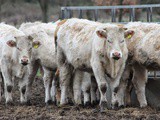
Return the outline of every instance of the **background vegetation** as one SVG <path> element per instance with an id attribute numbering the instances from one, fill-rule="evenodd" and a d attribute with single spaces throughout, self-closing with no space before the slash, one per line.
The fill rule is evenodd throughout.
<path id="1" fill-rule="evenodd" d="M 42 21 L 44 22 L 55 21 L 59 19 L 60 13 L 60 7 L 63 6 L 86 6 L 101 5 L 99 6 L 106 5 L 125 5 L 144 4 L 160 4 L 160 0 L 0 0 L 0 21 L 3 22 L 15 25 L 19 25 L 24 22 Z M 154 13 L 156 17 L 155 16 L 154 21 L 159 22 L 160 16 L 159 18 L 160 13 L 160 9 L 156 8 L 158 9 L 154 9 Z M 111 14 L 109 12 L 103 11 L 101 15 L 101 18 L 104 19 Z M 87 16 L 92 16 L 92 14 L 91 12 L 86 15 Z M 140 13 L 146 12 L 145 11 L 145 10 L 140 11 Z M 126 19 L 119 19 L 119 21 L 123 21 Z M 143 18 L 145 17 L 143 15 L 139 15 Z M 123 16 L 126 16 L 126 18 L 128 13 L 126 11 L 126 15 Z M 144 20 L 142 19 L 141 19 L 142 21 Z"/>

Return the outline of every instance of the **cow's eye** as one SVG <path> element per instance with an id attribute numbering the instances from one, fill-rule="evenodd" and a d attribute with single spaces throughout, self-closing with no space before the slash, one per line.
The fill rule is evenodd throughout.
<path id="1" fill-rule="evenodd" d="M 123 43 L 124 41 L 125 40 L 121 40 L 120 43 Z"/>
<path id="2" fill-rule="evenodd" d="M 110 43 L 113 43 L 110 39 L 106 40 Z"/>
<path id="3" fill-rule="evenodd" d="M 29 51 L 33 50 L 32 49 L 32 47 L 27 50 Z"/>
<path id="4" fill-rule="evenodd" d="M 18 47 L 16 48 L 20 51 L 22 51 L 22 49 Z"/>

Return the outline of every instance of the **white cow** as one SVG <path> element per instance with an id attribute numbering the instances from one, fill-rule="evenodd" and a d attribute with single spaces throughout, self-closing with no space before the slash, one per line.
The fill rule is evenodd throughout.
<path id="1" fill-rule="evenodd" d="M 132 82 L 135 88 L 135 91 L 137 95 L 138 100 L 140 104 L 140 107 L 145 107 L 147 106 L 147 102 L 145 94 L 145 87 L 147 80 L 147 72 L 148 66 L 147 68 L 145 64 L 142 64 L 141 60 L 142 58 L 143 62 L 148 62 L 143 58 L 139 56 L 142 55 L 145 56 L 145 53 L 148 52 L 152 51 L 152 53 L 149 53 L 155 55 L 154 49 L 153 48 L 149 48 L 150 46 L 153 47 L 153 42 L 151 38 L 151 40 L 147 39 L 143 43 L 145 35 L 149 36 L 148 33 L 157 29 L 160 29 L 160 24 L 154 23 L 149 23 L 135 22 L 131 22 L 125 25 L 125 27 L 129 29 L 134 29 L 134 33 L 132 38 L 129 38 L 129 36 L 126 40 L 127 44 L 127 47 L 129 51 L 129 55 L 128 60 L 127 67 L 125 68 L 124 75 L 122 75 L 122 80 L 121 80 L 119 88 L 117 90 L 117 98 L 118 106 L 130 105 L 131 104 L 131 100 L 130 93 L 131 87 L 130 85 Z M 146 50 L 140 53 L 145 42 L 146 43 L 147 43 L 147 41 L 151 41 L 147 44 L 146 44 L 145 45 Z M 130 78 L 130 73 L 133 73 L 133 78 Z M 152 65 L 152 69 L 155 69 L 154 65 L 153 67 Z M 154 56 L 153 59 L 156 59 L 156 56 Z M 155 37 L 153 35 L 153 41 Z M 146 59 L 148 59 L 147 56 L 146 54 Z M 157 61 L 153 61 L 156 63 L 157 63 Z M 141 54 L 139 55 L 137 54 L 139 53 Z M 158 42 L 157 40 L 156 43 Z M 130 79 L 132 80 L 129 80 Z"/>
<path id="2" fill-rule="evenodd" d="M 33 37 L 33 41 L 39 44 L 35 47 L 35 48 L 32 53 L 32 57 L 29 71 L 29 87 L 31 87 L 33 81 L 39 67 L 39 65 L 41 65 L 44 71 L 44 76 L 43 76 L 45 91 L 45 103 L 49 103 L 52 101 L 56 103 L 55 95 L 56 89 L 54 77 L 54 73 L 55 73 L 57 68 L 55 52 L 55 42 L 54 37 L 55 31 L 58 21 L 55 23 L 42 23 L 38 22 L 32 23 L 23 23 L 19 29 L 25 33 L 27 35 L 29 35 Z M 52 91 L 50 94 L 51 88 L 51 81 L 52 83 Z M 52 81 L 53 79 L 53 83 Z"/>
<path id="3" fill-rule="evenodd" d="M 12 98 L 12 92 L 14 85 L 14 80 L 18 79 L 19 80 L 20 94 L 20 102 L 23 103 L 27 103 L 27 97 L 28 91 L 27 87 L 28 75 L 28 70 L 26 65 L 29 64 L 30 64 L 30 60 L 32 48 L 32 43 L 33 45 L 32 39 L 31 37 L 25 36 L 25 34 L 21 31 L 12 26 L 1 23 L 0 26 L 0 49 L 0 69 L 2 73 L 4 80 L 4 86 L 6 103 L 12 103 L 13 99 Z"/>
<path id="4" fill-rule="evenodd" d="M 57 34 L 57 57 L 58 67 L 60 71 L 61 94 L 61 99 L 60 104 L 63 105 L 67 103 L 67 91 L 70 81 L 72 70 L 78 70 L 87 71 L 92 73 L 93 72 L 95 76 L 98 86 L 100 93 L 101 98 L 100 99 L 100 105 L 102 110 L 107 101 L 106 97 L 107 83 L 108 82 L 111 86 L 111 88 L 112 94 L 114 90 L 119 84 L 119 79 L 120 79 L 124 69 L 126 60 L 128 55 L 128 52 L 126 44 L 124 39 L 124 30 L 123 28 L 118 26 L 119 25 L 107 24 L 103 24 L 82 19 L 78 19 L 74 18 L 73 19 L 69 19 L 61 25 L 59 27 Z M 112 104 L 114 104 L 114 95 L 113 93 L 112 96 L 112 100 L 113 98 Z M 107 75 L 110 79 L 106 79 L 105 75 Z"/>

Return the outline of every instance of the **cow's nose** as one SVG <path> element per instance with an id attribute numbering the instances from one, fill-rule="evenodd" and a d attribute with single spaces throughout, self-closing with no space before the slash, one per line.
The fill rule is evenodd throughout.
<path id="1" fill-rule="evenodd" d="M 27 65 L 28 63 L 28 58 L 27 57 L 23 57 L 21 60 L 21 64 L 23 65 Z"/>
<path id="2" fill-rule="evenodd" d="M 119 60 L 120 58 L 120 53 L 119 52 L 116 52 L 112 53 L 112 58 L 115 60 Z"/>

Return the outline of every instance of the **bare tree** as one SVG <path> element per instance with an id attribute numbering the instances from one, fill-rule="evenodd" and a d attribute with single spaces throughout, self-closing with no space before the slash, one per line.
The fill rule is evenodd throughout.
<path id="1" fill-rule="evenodd" d="M 4 0 L 0 0 L 0 21 L 1 23 L 2 17 L 1 11 L 2 9 L 2 5 L 4 4 Z"/>
<path id="2" fill-rule="evenodd" d="M 124 9 L 120 9 L 119 12 L 118 21 L 121 22 L 122 22 L 123 10 Z M 123 4 L 123 0 L 119 0 L 119 5 L 122 5 Z"/>
<path id="3" fill-rule="evenodd" d="M 49 0 L 38 0 L 42 11 L 42 21 L 44 22 L 48 22 L 48 13 L 47 15 L 48 11 L 48 8 Z"/>

